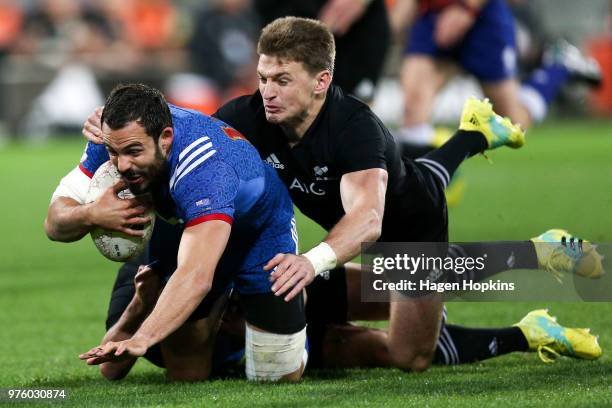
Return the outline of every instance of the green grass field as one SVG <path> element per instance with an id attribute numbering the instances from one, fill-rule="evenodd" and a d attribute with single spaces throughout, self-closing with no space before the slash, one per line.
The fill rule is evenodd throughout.
<path id="1" fill-rule="evenodd" d="M 101 379 L 96 369 L 79 362 L 77 355 L 98 343 L 103 334 L 106 308 L 117 265 L 100 257 L 89 239 L 70 245 L 49 242 L 41 229 L 49 198 L 61 176 L 73 167 L 81 154 L 82 142 L 76 138 L 39 147 L 13 145 L 0 149 L 0 184 L 3 188 L 0 224 L 0 388 L 66 388 L 70 395 L 64 406 L 200 406 L 223 407 L 348 406 L 612 406 L 612 303 L 449 303 L 450 322 L 477 326 L 503 326 L 513 323 L 534 307 L 549 306 L 564 325 L 589 326 L 599 335 L 605 356 L 594 362 L 561 359 L 552 365 L 543 365 L 534 354 L 516 354 L 472 365 L 434 368 L 420 375 L 389 369 L 312 372 L 298 385 L 250 384 L 241 379 L 218 380 L 197 384 L 167 384 L 161 371 L 145 361 L 139 362 L 126 380 L 114 384 Z M 491 154 L 494 165 L 477 156 L 461 168 L 469 183 L 465 199 L 451 211 L 451 239 L 464 241 L 526 239 L 552 227 L 565 227 L 577 234 L 599 242 L 612 242 L 612 122 L 558 122 L 544 125 L 530 133 L 528 144 L 522 151 L 502 150 Z M 321 237 L 321 231 L 300 218 L 301 244 L 307 248 Z"/>

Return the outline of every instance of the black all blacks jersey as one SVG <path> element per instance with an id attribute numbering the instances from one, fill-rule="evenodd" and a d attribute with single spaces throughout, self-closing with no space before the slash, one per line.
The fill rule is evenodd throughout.
<path id="1" fill-rule="evenodd" d="M 340 180 L 344 174 L 374 168 L 384 169 L 389 173 L 381 241 L 439 241 L 446 235 L 446 210 L 443 192 L 429 172 L 410 160 L 401 157 L 400 151 L 391 134 L 365 103 L 349 95 L 345 95 L 339 87 L 331 86 L 322 109 L 310 127 L 299 142 L 291 148 L 281 127 L 266 120 L 262 98 L 259 92 L 234 99 L 219 109 L 214 116 L 232 126 L 254 145 L 265 162 L 275 168 L 288 189 L 294 204 L 306 215 L 327 230 L 331 229 L 345 213 L 342 204 L 340 193 Z"/>

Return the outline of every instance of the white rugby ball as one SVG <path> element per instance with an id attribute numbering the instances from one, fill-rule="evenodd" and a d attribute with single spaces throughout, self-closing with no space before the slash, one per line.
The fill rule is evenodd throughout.
<path id="1" fill-rule="evenodd" d="M 144 226 L 144 236 L 140 237 L 134 237 L 118 231 L 109 231 L 98 227 L 90 233 L 95 245 L 101 254 L 112 261 L 123 262 L 130 260 L 142 254 L 145 250 L 147 244 L 151 237 L 155 220 L 155 215 L 154 211 L 150 211 L 148 215 L 151 219 L 150 223 Z M 94 202 L 105 191 L 122 178 L 113 163 L 109 161 L 99 167 L 92 178 L 86 198 L 87 203 Z M 126 199 L 135 197 L 129 189 L 125 189 L 118 194 L 119 198 Z"/>

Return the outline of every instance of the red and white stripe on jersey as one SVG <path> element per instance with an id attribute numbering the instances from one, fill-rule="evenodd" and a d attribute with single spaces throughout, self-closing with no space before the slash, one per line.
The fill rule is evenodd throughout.
<path id="1" fill-rule="evenodd" d="M 231 225 L 232 225 L 233 221 L 232 217 L 226 214 L 220 213 L 214 214 L 207 214 L 196 218 L 191 220 L 185 224 L 185 227 L 190 227 L 207 221 L 216 220 L 224 221 Z"/>

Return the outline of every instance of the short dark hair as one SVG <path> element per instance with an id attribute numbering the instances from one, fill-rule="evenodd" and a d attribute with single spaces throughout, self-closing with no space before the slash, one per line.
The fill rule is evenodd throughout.
<path id="1" fill-rule="evenodd" d="M 164 128 L 168 127 L 172 127 L 172 118 L 169 107 L 162 93 L 158 90 L 152 87 L 142 84 L 120 84 L 113 89 L 107 99 L 101 117 L 101 123 L 105 123 L 113 130 L 121 129 L 130 122 L 135 121 L 144 128 L 146 133 L 157 141 Z"/>
<path id="2" fill-rule="evenodd" d="M 335 54 L 335 42 L 332 34 L 327 27 L 317 20 L 295 17 L 283 17 L 273 21 L 264 28 L 258 42 L 257 51 L 259 55 L 263 54 L 277 57 L 281 59 L 303 63 L 308 73 L 315 74 L 323 70 L 329 70 L 333 75 Z"/>

